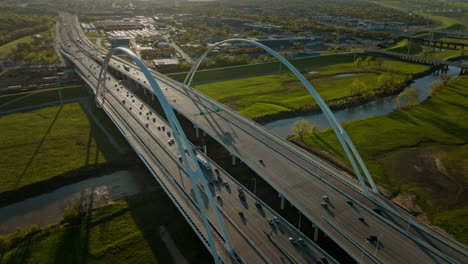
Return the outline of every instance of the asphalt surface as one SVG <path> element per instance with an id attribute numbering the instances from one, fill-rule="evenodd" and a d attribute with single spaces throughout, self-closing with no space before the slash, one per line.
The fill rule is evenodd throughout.
<path id="1" fill-rule="evenodd" d="M 259 200 L 260 208 L 255 204 L 256 198 L 249 191 L 244 191 L 246 198 L 242 201 L 238 196 L 238 188 L 240 184 L 210 160 L 212 171 L 204 170 L 206 178 L 213 182 L 216 168 L 224 182 L 211 184 L 211 192 L 216 199 L 234 248 L 244 263 L 316 263 L 323 258 L 332 263 L 336 261 L 329 256 L 314 243 L 307 238 L 266 205 Z M 176 205 L 181 205 L 180 209 L 188 215 L 200 229 L 198 233 L 205 238 L 207 237 L 196 208 L 191 184 L 186 173 L 185 168 L 178 159 L 178 149 L 174 144 L 168 145 L 170 128 L 165 121 L 128 90 L 120 86 L 117 80 L 110 75 L 106 83 L 107 90 L 102 99 L 102 106 L 151 170 L 161 184 L 177 201 Z M 75 48 L 74 37 L 70 38 L 62 29 L 61 35 L 62 41 L 68 52 L 73 54 L 77 66 L 90 84 L 96 86 L 100 66 Z M 220 232 L 212 211 L 208 205 L 207 192 L 203 192 L 205 205 L 212 227 Z M 222 240 L 218 239 L 217 246 L 224 260 L 228 260 L 229 256 Z M 304 245 L 298 242 L 294 244 L 289 241 L 289 237 L 296 239 L 303 238 Z M 280 220 L 271 224 L 266 219 L 276 217 Z"/>
<path id="2" fill-rule="evenodd" d="M 356 182 L 352 177 L 289 143 L 271 134 L 252 121 L 236 113 L 192 89 L 184 87 L 179 83 L 159 74 L 154 73 L 161 87 L 175 109 L 211 136 L 255 171 L 292 203 L 310 220 L 317 225 L 355 259 L 363 263 L 467 263 L 466 247 L 440 234 L 419 222 L 410 218 L 409 214 L 394 206 L 378 195 L 368 198 L 362 195 Z M 124 71 L 120 60 L 112 60 L 110 66 L 133 78 L 143 86 L 148 86 L 140 71 L 132 67 L 129 72 Z M 102 52 L 96 49 L 87 48 L 89 54 Z M 368 240 L 369 235 L 376 236 L 377 241 Z M 94 63 L 89 62 L 84 68 L 91 68 Z M 372 210 L 380 206 L 380 214 Z M 218 108 L 222 109 L 218 114 L 213 111 Z M 81 38 L 79 32 L 75 32 L 77 38 Z M 327 204 L 327 208 L 321 205 L 322 201 Z M 199 115 L 202 110 L 206 115 Z M 325 194 L 329 199 L 322 199 Z"/>

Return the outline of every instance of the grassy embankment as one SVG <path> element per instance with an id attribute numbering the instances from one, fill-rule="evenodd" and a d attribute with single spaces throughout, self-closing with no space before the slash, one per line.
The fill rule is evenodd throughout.
<path id="1" fill-rule="evenodd" d="M 79 175 L 78 171 L 91 170 L 102 164 L 123 159 L 117 150 L 110 143 L 104 134 L 88 117 L 82 106 L 78 103 L 70 103 L 63 106 L 56 106 L 44 108 L 27 112 L 23 112 L 0 116 L 0 161 L 0 193 L 11 193 L 16 190 L 49 180 L 57 176 L 73 172 L 70 176 Z M 113 129 L 106 120 L 101 120 L 109 129 Z"/>
<path id="2" fill-rule="evenodd" d="M 259 118 L 284 112 L 306 111 L 315 109 L 316 103 L 308 92 L 298 80 L 290 73 L 282 73 L 206 84 L 195 86 L 198 90 L 240 112 L 250 118 Z M 385 60 L 381 67 L 376 65 L 374 60 L 369 67 L 365 61 L 359 67 L 351 63 L 339 63 L 332 65 L 322 66 L 318 63 L 302 70 L 305 75 L 327 102 L 333 107 L 338 107 L 360 100 L 372 97 L 378 90 L 377 77 L 381 74 L 391 72 L 398 81 L 402 82 L 411 75 L 428 70 L 428 66 L 419 65 L 389 60 Z M 367 87 L 361 90 L 361 94 L 357 96 L 350 96 L 349 88 L 351 83 L 356 79 L 365 83 Z M 335 76 L 339 74 L 348 74 L 353 72 L 353 76 Z M 320 63 L 326 64 L 324 60 Z"/>
<path id="3" fill-rule="evenodd" d="M 446 88 L 437 93 L 434 97 L 425 101 L 419 105 L 382 116 L 377 116 L 343 124 L 345 128 L 363 157 L 371 173 L 378 183 L 394 193 L 416 193 L 416 202 L 428 215 L 432 223 L 441 227 L 456 237 L 460 242 L 468 243 L 468 201 L 465 187 L 468 183 L 467 170 L 468 158 L 468 77 L 464 76 L 453 82 Z M 327 129 L 308 136 L 304 139 L 308 144 L 326 151 L 335 157 L 347 162 L 343 152 L 332 130 Z"/>
<path id="4" fill-rule="evenodd" d="M 227 67 L 202 70 L 197 71 L 194 80 L 194 84 L 199 84 L 223 81 L 228 80 L 250 77 L 278 73 L 281 71 L 286 71 L 285 67 L 278 61 L 273 62 Z M 341 63 L 350 63 L 354 61 L 354 57 L 353 54 L 338 54 L 336 55 L 325 55 L 314 57 L 293 59 L 289 61 L 297 68 L 301 70 L 316 67 Z M 187 72 L 178 73 L 166 74 L 170 77 L 181 82 L 185 79 Z M 360 56 L 365 56 L 364 54 Z"/>
<path id="5" fill-rule="evenodd" d="M 433 49 L 427 46 L 422 45 L 412 42 L 410 49 L 409 54 L 424 57 L 435 59 L 444 60 L 455 58 L 461 55 L 461 51 L 459 50 L 452 49 L 438 50 L 438 48 Z M 395 46 L 385 49 L 393 52 L 398 52 L 408 54 L 408 49 L 409 43 L 408 39 L 404 39 L 396 44 Z M 468 54 L 468 49 L 465 48 L 465 54 Z"/>
<path id="6" fill-rule="evenodd" d="M 25 238 L 1 257 L 0 251 L 0 264 L 22 263 L 40 263 L 44 264 L 51 263 L 146 263 L 174 263 L 165 243 L 161 238 L 160 227 L 164 226 L 179 249 L 189 263 L 211 263 L 211 258 L 208 253 L 195 234 L 172 204 L 163 191 L 159 190 L 151 193 L 141 194 L 106 207 L 95 210 L 90 216 L 84 217 L 78 225 L 62 224 L 51 227 Z"/>

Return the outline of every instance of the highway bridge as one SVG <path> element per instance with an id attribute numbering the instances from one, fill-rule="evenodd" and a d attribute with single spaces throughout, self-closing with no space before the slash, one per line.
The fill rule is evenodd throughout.
<path id="1" fill-rule="evenodd" d="M 259 125 L 210 98 L 183 84 L 154 71 L 147 71 L 143 64 L 127 50 L 119 50 L 131 56 L 136 65 L 111 54 L 87 41 L 76 18 L 68 14 L 61 14 L 59 24 L 60 49 L 63 56 L 76 67 L 77 72 L 96 94 L 98 103 L 120 130 L 213 256 L 216 263 L 337 263 L 332 252 L 325 252 L 314 241 L 303 234 L 249 191 L 207 156 L 186 140 L 178 119 L 189 120 L 197 133 L 201 131 L 224 147 L 232 156 L 232 163 L 242 161 L 278 192 L 282 209 L 287 201 L 299 210 L 314 226 L 316 233 L 323 232 L 359 263 L 464 263 L 467 259 L 467 247 L 412 218 L 405 211 L 392 204 L 379 194 L 351 142 L 340 125 L 335 123 L 337 134 L 355 160 L 354 168 L 359 180 L 265 130 Z M 144 100 L 159 101 L 164 111 L 156 111 Z M 195 158 L 195 154 L 204 158 L 210 165 L 201 165 Z M 138 96 L 134 88 L 145 93 L 146 99 Z M 200 59 L 190 73 L 195 74 Z"/>

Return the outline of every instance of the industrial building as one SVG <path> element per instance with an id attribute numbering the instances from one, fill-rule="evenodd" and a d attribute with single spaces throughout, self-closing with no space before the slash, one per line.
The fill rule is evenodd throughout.
<path id="1" fill-rule="evenodd" d="M 130 41 L 129 37 L 125 36 L 111 36 L 110 39 L 111 48 L 120 47 L 130 48 L 129 47 L 130 45 Z"/>

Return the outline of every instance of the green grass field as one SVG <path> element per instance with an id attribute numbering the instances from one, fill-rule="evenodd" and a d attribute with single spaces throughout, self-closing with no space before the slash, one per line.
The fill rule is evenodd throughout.
<path id="1" fill-rule="evenodd" d="M 118 159 L 120 155 L 107 140 L 102 132 L 92 123 L 79 103 L 70 103 L 63 106 L 56 106 L 30 111 L 0 116 L 0 162 L 0 192 L 15 190 L 24 186 L 49 179 L 66 172 Z"/>
<path id="2" fill-rule="evenodd" d="M 22 43 L 30 43 L 34 41 L 34 38 L 31 36 L 28 36 L 24 37 L 8 43 L 0 47 L 0 57 L 3 58 L 5 57 L 15 48 L 17 44 Z"/>
<path id="3" fill-rule="evenodd" d="M 280 112 L 293 111 L 306 108 L 316 104 L 312 97 L 299 81 L 290 73 L 282 73 L 213 83 L 195 86 L 198 90 L 238 111 L 250 118 L 257 118 L 271 114 L 276 114 Z M 382 67 L 377 67 L 373 61 L 369 67 L 365 62 L 362 66 L 358 67 L 352 63 L 344 63 L 312 68 L 303 69 L 303 72 L 326 101 L 334 100 L 349 97 L 349 87 L 354 79 L 358 79 L 366 84 L 368 87 L 361 92 L 377 89 L 377 76 L 385 72 L 392 72 L 396 78 L 401 81 L 409 75 L 428 70 L 427 66 L 419 65 L 396 61 L 386 60 Z M 351 74 L 355 74 L 351 76 L 335 76 L 338 74 Z"/>
<path id="4" fill-rule="evenodd" d="M 194 83 L 198 84 L 221 81 L 243 78 L 276 73 L 288 70 L 283 66 L 281 67 L 278 61 L 265 63 L 245 65 L 220 68 L 202 70 L 198 70 L 194 78 Z M 342 63 L 349 63 L 354 61 L 354 57 L 353 54 L 335 54 L 333 55 L 328 55 L 305 58 L 292 59 L 290 62 L 299 69 L 304 69 L 321 66 Z M 187 72 L 180 73 L 166 74 L 170 77 L 181 82 L 185 79 Z M 364 54 L 359 54 L 362 56 L 367 56 Z"/>
<path id="5" fill-rule="evenodd" d="M 152 263 L 169 264 L 174 263 L 166 246 L 159 233 L 160 226 L 164 226 L 177 246 L 189 263 L 193 264 L 212 263 L 212 259 L 205 248 L 163 191 L 159 190 L 152 193 L 141 194 L 130 198 L 123 202 L 119 202 L 113 205 L 98 209 L 88 218 L 83 219 L 81 223 L 75 225 L 61 224 L 27 238 L 0 258 L 0 264 L 53 263 L 110 263 L 117 264 L 121 263 L 144 264 Z"/>
<path id="6" fill-rule="evenodd" d="M 86 32 L 85 31 L 85 35 L 92 43 L 96 44 L 97 39 L 100 38 L 105 38 L 106 40 L 107 36 L 108 35 L 103 34 L 100 34 L 96 32 L 90 31 Z"/>
<path id="7" fill-rule="evenodd" d="M 461 77 L 439 92 L 433 97 L 416 106 L 388 114 L 345 123 L 344 126 L 362 156 L 375 180 L 380 184 L 395 193 L 408 192 L 417 194 L 417 202 L 428 214 L 432 222 L 455 235 L 457 239 L 464 243 L 468 243 L 468 202 L 466 190 L 462 188 L 468 184 L 467 166 L 468 162 L 468 77 Z M 328 129 L 308 136 L 305 141 L 311 145 L 326 151 L 332 155 L 346 162 L 346 158 L 332 130 Z"/>

